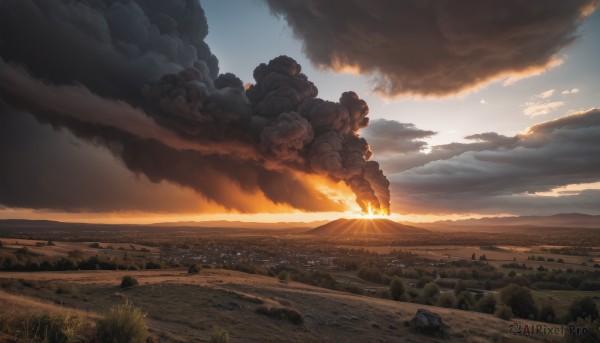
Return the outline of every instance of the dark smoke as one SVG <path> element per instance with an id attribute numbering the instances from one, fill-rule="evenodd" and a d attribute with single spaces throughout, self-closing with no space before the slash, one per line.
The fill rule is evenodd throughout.
<path id="1" fill-rule="evenodd" d="M 254 72 L 255 84 L 245 91 L 241 80 L 231 73 L 218 74 L 218 62 L 204 41 L 208 29 L 203 10 L 195 0 L 158 1 L 125 0 L 59 1 L 8 0 L 0 2 L 0 101 L 14 110 L 30 113 L 39 121 L 57 128 L 67 128 L 78 137 L 106 147 L 123 161 L 131 171 L 145 175 L 154 182 L 166 180 L 192 189 L 227 208 L 243 211 L 248 210 L 229 189 L 236 188 L 248 194 L 261 194 L 274 203 L 309 211 L 342 210 L 341 206 L 298 178 L 298 173 L 325 175 L 335 181 L 344 181 L 356 195 L 357 202 L 364 211 L 369 204 L 389 214 L 389 183 L 376 162 L 370 160 L 371 152 L 366 141 L 357 132 L 368 124 L 368 105 L 353 92 L 343 93 L 338 104 L 316 98 L 318 90 L 301 71 L 301 66 L 290 57 L 281 56 L 257 67 Z M 13 176 L 21 166 L 8 155 L 0 157 Z M 19 186 L 10 188 L 14 194 L 0 194 L 4 205 L 12 206 L 11 199 L 19 198 Z"/>
<path id="2" fill-rule="evenodd" d="M 451 95 L 504 77 L 527 75 L 543 70 L 555 64 L 558 52 L 577 38 L 579 25 L 597 6 L 599 0 L 395 0 L 264 0 L 274 13 L 285 19 L 297 38 L 302 40 L 304 53 L 316 66 L 338 70 L 351 69 L 373 77 L 375 90 L 389 96 L 407 94 L 437 96 Z"/>

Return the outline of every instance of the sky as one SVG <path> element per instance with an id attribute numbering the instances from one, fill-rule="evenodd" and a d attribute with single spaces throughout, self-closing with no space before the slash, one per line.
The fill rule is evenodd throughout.
<path id="1" fill-rule="evenodd" d="M 381 1 L 289 1 L 179 0 L 161 4 L 145 1 L 100 1 L 94 6 L 64 2 L 7 1 L 0 5 L 0 161 L 0 217 L 99 222 L 144 222 L 216 219 L 264 221 L 295 221 L 329 219 L 358 215 L 370 206 L 394 219 L 417 221 L 503 215 L 547 215 L 570 212 L 600 214 L 600 124 L 598 64 L 595 57 L 600 53 L 600 17 L 596 1 L 466 1 L 458 5 L 447 1 L 392 3 Z"/>

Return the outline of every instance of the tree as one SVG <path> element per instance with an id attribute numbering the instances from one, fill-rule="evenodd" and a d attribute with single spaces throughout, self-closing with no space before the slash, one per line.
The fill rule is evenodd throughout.
<path id="1" fill-rule="evenodd" d="M 493 294 L 489 293 L 483 297 L 475 303 L 475 310 L 483 313 L 487 313 L 491 314 L 495 311 L 497 303 L 495 298 Z"/>
<path id="2" fill-rule="evenodd" d="M 432 305 L 436 302 L 437 298 L 440 293 L 440 291 L 436 284 L 434 282 L 430 282 L 424 286 L 420 296 L 423 303 L 428 305 Z"/>
<path id="3" fill-rule="evenodd" d="M 575 320 L 578 318 L 584 318 L 591 317 L 592 321 L 599 318 L 599 313 L 596 304 L 592 298 L 588 296 L 584 296 L 577 299 L 572 302 L 569 309 L 569 315 L 571 320 Z"/>
<path id="4" fill-rule="evenodd" d="M 397 301 L 401 299 L 401 298 L 405 293 L 405 288 L 404 284 L 400 278 L 394 277 L 391 282 L 389 287 L 390 295 L 392 299 Z"/>
<path id="5" fill-rule="evenodd" d="M 472 293 L 468 291 L 463 291 L 457 295 L 457 308 L 464 310 L 469 310 L 474 307 L 475 301 L 474 297 Z"/>
<path id="6" fill-rule="evenodd" d="M 456 284 L 454 290 L 454 294 L 457 296 L 464 291 L 468 290 L 467 289 L 465 282 L 463 280 L 459 280 Z"/>
<path id="7" fill-rule="evenodd" d="M 502 289 L 500 294 L 502 303 L 508 306 L 512 309 L 512 313 L 516 316 L 529 319 L 534 319 L 538 316 L 538 311 L 530 291 L 529 288 L 512 283 Z"/>
<path id="8" fill-rule="evenodd" d="M 474 252 L 471 257 L 472 260 L 476 260 L 476 256 Z"/>

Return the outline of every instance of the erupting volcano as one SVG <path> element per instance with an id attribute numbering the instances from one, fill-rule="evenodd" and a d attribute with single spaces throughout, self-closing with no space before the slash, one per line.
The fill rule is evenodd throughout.
<path id="1" fill-rule="evenodd" d="M 315 228 L 307 232 L 308 234 L 323 235 L 342 235 L 346 236 L 373 235 L 396 235 L 406 233 L 414 234 L 417 233 L 426 233 L 430 231 L 424 229 L 399 223 L 388 219 L 380 218 L 371 218 L 366 217 L 365 219 L 339 219 Z"/>

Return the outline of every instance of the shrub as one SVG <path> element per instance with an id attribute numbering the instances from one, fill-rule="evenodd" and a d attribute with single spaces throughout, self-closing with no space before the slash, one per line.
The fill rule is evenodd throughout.
<path id="1" fill-rule="evenodd" d="M 401 298 L 405 293 L 405 288 L 404 284 L 400 278 L 394 277 L 391 283 L 390 282 L 389 290 L 390 296 L 392 299 L 397 301 L 401 299 Z"/>
<path id="2" fill-rule="evenodd" d="M 144 320 L 145 316 L 140 309 L 127 302 L 122 305 L 113 306 L 110 310 L 106 312 L 102 318 L 97 321 L 96 337 L 98 342 L 129 343 L 141 343 L 146 339 L 147 333 L 147 327 Z"/>
<path id="3" fill-rule="evenodd" d="M 592 320 L 595 320 L 599 318 L 599 314 L 598 310 L 594 301 L 591 297 L 585 296 L 586 297 L 581 297 L 573 301 L 570 306 L 569 311 L 569 315 L 571 320 L 575 320 L 578 318 L 584 318 L 591 317 Z"/>
<path id="4" fill-rule="evenodd" d="M 379 269 L 375 267 L 365 267 L 361 269 L 360 269 L 357 275 L 360 278 L 364 280 L 380 284 L 384 283 L 383 282 L 384 277 L 383 275 Z"/>
<path id="5" fill-rule="evenodd" d="M 492 289 L 492 285 L 490 280 L 489 279 L 484 282 L 484 289 L 486 290 L 490 290 Z"/>
<path id="6" fill-rule="evenodd" d="M 229 335 L 228 332 L 223 329 L 219 327 L 215 327 L 212 331 L 211 335 L 208 340 L 208 343 L 229 343 L 230 341 Z"/>
<path id="7" fill-rule="evenodd" d="M 505 320 L 509 320 L 513 318 L 513 313 L 511 307 L 505 305 L 499 304 L 501 305 L 497 305 L 494 314 L 497 317 Z"/>
<path id="8" fill-rule="evenodd" d="M 504 304 L 511 307 L 513 314 L 523 318 L 534 319 L 537 317 L 538 311 L 530 291 L 527 287 L 520 286 L 512 283 L 501 290 L 501 299 Z"/>
<path id="9" fill-rule="evenodd" d="M 468 310 L 472 309 L 475 304 L 475 300 L 473 295 L 471 292 L 467 291 L 462 291 L 457 297 L 457 308 L 464 310 Z"/>
<path id="10" fill-rule="evenodd" d="M 427 284 L 432 282 L 433 280 L 432 278 L 427 276 L 422 276 L 417 283 L 416 287 L 418 288 L 422 288 Z"/>
<path id="11" fill-rule="evenodd" d="M 94 243 L 89 244 L 89 247 L 92 248 L 101 248 L 101 247 L 100 243 L 96 242 Z"/>
<path id="12" fill-rule="evenodd" d="M 24 332 L 28 332 L 30 338 L 39 338 L 46 342 L 68 343 L 86 341 L 86 336 L 87 328 L 82 317 L 70 314 L 61 313 L 61 314 L 46 315 L 30 318 L 24 321 L 23 326 L 27 325 L 30 327 L 24 327 Z"/>
<path id="13" fill-rule="evenodd" d="M 541 310 L 539 316 L 539 320 L 550 323 L 554 323 L 558 320 L 557 319 L 554 308 L 550 305 L 545 305 Z"/>
<path id="14" fill-rule="evenodd" d="M 290 273 L 287 271 L 283 270 L 278 274 L 278 278 L 280 282 L 287 283 L 290 281 L 291 277 Z"/>
<path id="15" fill-rule="evenodd" d="M 421 302 L 428 305 L 432 305 L 435 303 L 440 292 L 439 288 L 437 286 L 434 282 L 430 282 L 424 286 L 422 291 L 420 297 Z"/>
<path id="16" fill-rule="evenodd" d="M 276 319 L 282 320 L 286 319 L 294 324 L 302 324 L 304 321 L 303 315 L 296 310 L 288 307 L 283 306 L 279 306 L 271 304 L 264 304 L 260 306 L 255 310 L 258 314 L 263 314 Z"/>
<path id="17" fill-rule="evenodd" d="M 452 293 L 448 292 L 440 295 L 438 299 L 437 298 L 436 306 L 448 308 L 454 308 L 456 305 L 456 299 L 455 297 Z"/>
<path id="18" fill-rule="evenodd" d="M 130 288 L 138 285 L 138 283 L 137 279 L 131 276 L 124 276 L 122 279 L 122 281 L 120 287 L 123 288 Z"/>
<path id="19" fill-rule="evenodd" d="M 497 302 L 493 294 L 489 293 L 488 293 L 478 301 L 475 304 L 475 310 L 483 313 L 487 313 L 491 314 L 495 312 Z"/>
<path id="20" fill-rule="evenodd" d="M 454 290 L 454 294 L 457 296 L 461 293 L 468 290 L 467 289 L 465 282 L 463 280 L 459 280 L 456 284 Z"/>
<path id="21" fill-rule="evenodd" d="M 201 267 L 197 264 L 193 264 L 188 267 L 188 273 L 191 274 L 196 274 L 200 272 L 201 271 Z"/>

